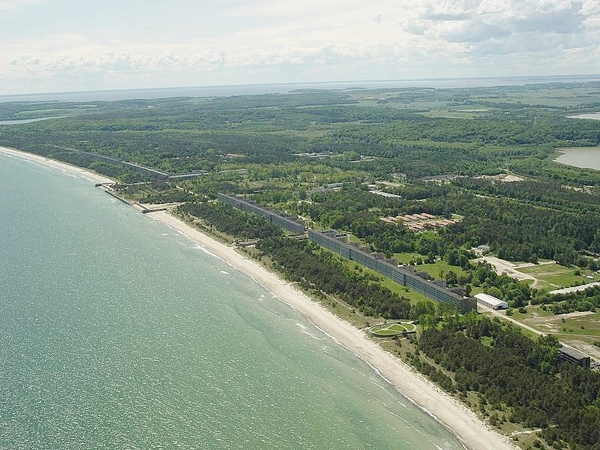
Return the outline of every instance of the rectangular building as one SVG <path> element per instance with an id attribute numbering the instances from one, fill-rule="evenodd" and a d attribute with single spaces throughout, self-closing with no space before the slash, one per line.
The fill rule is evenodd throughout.
<path id="1" fill-rule="evenodd" d="M 509 308 L 507 302 L 501 300 L 493 296 L 484 293 L 480 293 L 473 296 L 477 299 L 477 303 L 482 305 L 496 310 Z"/>
<path id="2" fill-rule="evenodd" d="M 237 197 L 227 195 L 222 193 L 217 193 L 217 199 L 222 202 L 229 204 L 242 211 L 255 214 L 261 216 L 271 223 L 278 225 L 285 229 L 294 233 L 304 233 L 305 229 L 304 222 L 287 217 L 268 209 L 264 208 L 253 202 Z"/>
<path id="3" fill-rule="evenodd" d="M 566 347 L 562 346 L 558 351 L 559 358 L 566 361 L 580 366 L 589 368 L 591 365 L 591 358 L 588 356 L 570 347 Z"/>
<path id="4" fill-rule="evenodd" d="M 437 302 L 447 304 L 456 309 L 462 314 L 472 310 L 476 310 L 476 300 L 473 298 L 465 298 L 431 281 L 426 280 L 420 277 L 409 270 L 391 263 L 384 259 L 380 259 L 353 246 L 342 242 L 336 238 L 337 232 L 332 230 L 323 232 L 312 230 L 308 230 L 308 236 L 311 241 L 350 260 L 354 261 L 391 279 L 398 284 L 408 287 L 422 293 Z"/>

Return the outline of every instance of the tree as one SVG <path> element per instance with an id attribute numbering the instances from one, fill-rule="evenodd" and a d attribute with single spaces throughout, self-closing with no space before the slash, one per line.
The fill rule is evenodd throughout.
<path id="1" fill-rule="evenodd" d="M 432 317 L 436 317 L 437 313 L 437 309 L 435 304 L 431 301 L 427 300 L 420 300 L 415 304 L 411 307 L 411 311 L 410 315 L 411 319 L 416 321 L 420 321 L 424 315 L 428 315 Z"/>
<path id="2" fill-rule="evenodd" d="M 503 297 L 502 291 L 498 288 L 494 286 L 492 286 L 487 289 L 486 288 L 486 293 L 499 299 L 502 299 Z"/>
<path id="3" fill-rule="evenodd" d="M 452 272 L 451 270 L 446 273 L 444 277 L 446 281 L 448 286 L 456 286 L 458 283 L 458 279 L 457 275 L 453 270 Z"/>
<path id="4" fill-rule="evenodd" d="M 464 288 L 464 295 L 468 297 L 472 296 L 471 295 L 472 290 L 472 286 L 469 284 L 465 284 L 463 288 Z"/>
<path id="5" fill-rule="evenodd" d="M 546 335 L 538 338 L 537 342 L 533 349 L 532 355 L 533 363 L 543 372 L 548 372 L 551 370 L 557 359 L 558 351 L 561 345 L 557 338 L 553 335 Z"/>

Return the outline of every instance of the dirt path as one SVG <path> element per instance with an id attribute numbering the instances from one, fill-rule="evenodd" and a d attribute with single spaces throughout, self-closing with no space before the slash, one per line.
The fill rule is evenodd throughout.
<path id="1" fill-rule="evenodd" d="M 482 305 L 478 302 L 477 308 L 479 310 L 488 312 L 493 315 L 505 320 L 509 321 L 520 327 L 532 332 L 537 335 L 543 335 L 547 334 L 516 320 L 511 317 L 506 315 L 505 311 L 501 312 L 499 310 L 495 310 Z"/>

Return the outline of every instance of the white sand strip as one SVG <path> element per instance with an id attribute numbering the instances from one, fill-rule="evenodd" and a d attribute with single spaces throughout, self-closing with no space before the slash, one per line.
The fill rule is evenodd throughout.
<path id="1" fill-rule="evenodd" d="M 489 449 L 506 450 L 518 448 L 508 439 L 489 427 L 464 405 L 446 393 L 402 361 L 384 350 L 361 331 L 333 314 L 289 283 L 283 280 L 253 260 L 239 253 L 234 249 L 208 236 L 165 211 L 151 213 L 151 217 L 161 221 L 228 263 L 233 268 L 248 275 L 291 307 L 307 318 L 319 328 L 368 364 L 390 383 L 403 395 L 434 417 L 456 435 L 469 450 Z M 0 147 L 0 152 L 34 161 L 64 170 L 69 173 L 76 174 L 98 183 L 109 183 L 114 181 L 107 178 L 78 167 L 39 156 L 9 148 Z"/>
<path id="2" fill-rule="evenodd" d="M 403 395 L 433 416 L 450 430 L 471 450 L 490 449 L 500 450 L 517 448 L 510 440 L 489 427 L 464 405 L 449 395 L 399 359 L 383 349 L 369 338 L 360 330 L 331 313 L 318 303 L 312 300 L 291 284 L 284 281 L 255 261 L 237 252 L 234 248 L 217 241 L 166 212 L 152 213 L 151 217 L 161 221 L 184 235 L 202 247 L 224 260 L 234 268 L 248 275 L 284 302 L 310 320 L 314 324 L 371 366 Z"/>
<path id="3" fill-rule="evenodd" d="M 77 166 L 51 159 L 38 155 L 21 151 L 16 149 L 0 146 L 0 152 L 6 154 L 24 159 L 41 163 L 45 165 L 63 170 L 71 174 L 77 175 L 90 180 L 96 183 L 114 183 L 114 181 L 104 176 L 95 173 Z"/>

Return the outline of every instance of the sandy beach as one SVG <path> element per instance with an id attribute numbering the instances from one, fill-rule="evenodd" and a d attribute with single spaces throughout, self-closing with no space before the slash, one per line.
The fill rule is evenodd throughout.
<path id="1" fill-rule="evenodd" d="M 108 178 L 77 166 L 72 165 L 38 155 L 21 151 L 16 149 L 0 146 L 0 153 L 2 153 L 27 160 L 36 162 L 52 167 L 63 170 L 71 174 L 77 175 L 96 183 L 114 183 L 114 180 Z"/>
<path id="2" fill-rule="evenodd" d="M 335 316 L 289 283 L 283 280 L 253 260 L 239 253 L 234 249 L 208 236 L 165 211 L 151 213 L 151 218 L 159 220 L 225 261 L 233 268 L 249 276 L 272 293 L 279 299 L 304 316 L 335 340 L 371 366 L 403 395 L 428 412 L 455 434 L 467 448 L 472 450 L 489 449 L 501 450 L 518 448 L 512 442 L 489 427 L 470 410 L 400 360 L 384 350 L 367 336 L 364 332 Z M 113 181 L 107 178 L 80 168 L 43 157 L 0 146 L 0 152 L 57 168 L 69 173 L 81 176 L 95 183 L 109 183 Z"/>

